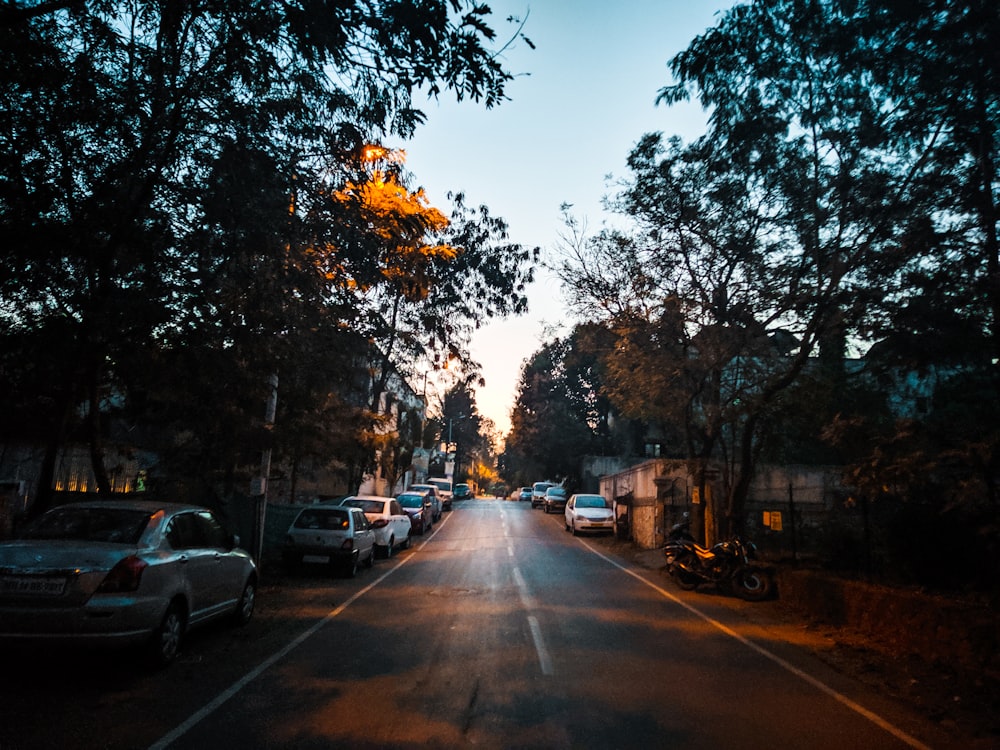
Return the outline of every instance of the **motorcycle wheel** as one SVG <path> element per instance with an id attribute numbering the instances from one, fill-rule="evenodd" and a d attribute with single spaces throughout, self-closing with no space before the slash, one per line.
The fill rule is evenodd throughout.
<path id="1" fill-rule="evenodd" d="M 770 596 L 773 586 L 770 575 L 764 570 L 759 568 L 747 567 L 738 572 L 734 580 L 737 595 L 747 601 L 761 601 Z"/>
<path id="2" fill-rule="evenodd" d="M 701 581 L 699 577 L 689 572 L 679 568 L 673 567 L 670 572 L 674 580 L 680 589 L 687 591 L 693 590 L 697 588 Z"/>

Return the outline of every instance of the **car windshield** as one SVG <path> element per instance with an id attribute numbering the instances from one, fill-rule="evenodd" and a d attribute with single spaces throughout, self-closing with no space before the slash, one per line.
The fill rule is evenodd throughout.
<path id="1" fill-rule="evenodd" d="M 402 494 L 397 498 L 401 506 L 405 508 L 422 508 L 424 500 L 422 495 L 414 494 Z"/>
<path id="2" fill-rule="evenodd" d="M 576 508 L 608 508 L 609 506 L 606 500 L 602 496 L 594 495 L 579 495 L 576 500 Z"/>
<path id="3" fill-rule="evenodd" d="M 566 489 L 559 487 L 550 487 L 546 492 L 547 496 L 560 497 L 566 497 Z"/>
<path id="4" fill-rule="evenodd" d="M 364 513 L 379 514 L 383 513 L 384 505 L 384 501 L 357 498 L 351 497 L 343 501 L 342 505 L 360 508 Z"/>
<path id="5" fill-rule="evenodd" d="M 132 508 L 81 507 L 65 506 L 47 512 L 23 530 L 19 536 L 24 539 L 49 540 L 63 540 L 136 544 L 147 526 L 150 516 L 148 511 Z"/>
<path id="6" fill-rule="evenodd" d="M 294 527 L 301 529 L 312 529 L 337 530 L 349 528 L 348 510 L 337 508 L 317 508 L 302 511 L 294 522 Z"/>

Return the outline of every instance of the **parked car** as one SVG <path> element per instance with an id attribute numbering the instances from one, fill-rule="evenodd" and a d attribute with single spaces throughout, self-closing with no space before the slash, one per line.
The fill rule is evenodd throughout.
<path id="1" fill-rule="evenodd" d="M 362 510 L 370 523 L 375 533 L 375 548 L 387 559 L 397 549 L 407 549 L 410 543 L 411 523 L 410 518 L 404 511 L 396 499 L 369 495 L 348 496 L 340 504 L 347 507 L 355 507 Z"/>
<path id="2" fill-rule="evenodd" d="M 465 500 L 473 498 L 473 493 L 470 486 L 466 483 L 459 483 L 454 486 L 452 496 L 453 500 Z"/>
<path id="3" fill-rule="evenodd" d="M 436 487 L 438 496 L 443 510 L 451 510 L 453 498 L 453 488 L 451 479 L 444 477 L 428 477 L 426 483 Z"/>
<path id="4" fill-rule="evenodd" d="M 369 568 L 373 565 L 375 552 L 375 532 L 361 509 L 344 507 L 335 503 L 318 503 L 302 509 L 289 527 L 282 549 L 282 559 L 288 566 L 296 567 L 304 563 L 319 563 L 341 567 L 349 578 L 355 576 L 360 563 Z"/>
<path id="5" fill-rule="evenodd" d="M 227 532 L 213 511 L 196 505 L 155 503 L 151 501 L 107 500 L 83 502 L 52 508 L 19 531 L 18 538 L 0 543 L 0 641 L 3 645 L 38 643 L 88 647 L 97 645 L 142 646 L 153 665 L 163 666 L 174 660 L 188 631 L 218 618 L 228 618 L 236 625 L 245 625 L 253 616 L 257 586 L 257 571 L 249 553 L 239 547 L 239 539 Z"/>
<path id="6" fill-rule="evenodd" d="M 547 489 L 543 501 L 543 508 L 546 513 L 554 512 L 565 508 L 567 503 L 568 493 L 562 486 L 552 486 Z"/>
<path id="7" fill-rule="evenodd" d="M 518 498 L 519 501 L 531 501 L 532 497 L 532 487 L 530 486 L 520 487 Z"/>
<path id="8" fill-rule="evenodd" d="M 420 492 L 429 496 L 433 507 L 433 519 L 436 523 L 441 517 L 443 509 L 443 504 L 439 493 L 436 486 L 429 484 L 414 484 L 407 490 L 410 492 Z"/>
<path id="9" fill-rule="evenodd" d="M 599 494 L 581 494 L 573 494 L 567 501 L 564 512 L 566 529 L 576 535 L 583 531 L 614 531 L 614 511 L 609 501 Z"/>
<path id="10" fill-rule="evenodd" d="M 434 518 L 434 511 L 430 496 L 426 493 L 418 492 L 405 492 L 397 496 L 400 505 L 410 518 L 412 533 L 422 535 L 433 528 Z"/>
<path id="11" fill-rule="evenodd" d="M 551 482 L 535 482 L 532 487 L 532 491 L 531 504 L 532 508 L 543 507 L 545 494 L 548 489 L 555 484 Z"/>

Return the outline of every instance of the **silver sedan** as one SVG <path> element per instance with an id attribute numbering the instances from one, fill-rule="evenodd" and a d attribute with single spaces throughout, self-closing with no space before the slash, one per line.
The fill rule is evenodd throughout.
<path id="1" fill-rule="evenodd" d="M 229 617 L 237 626 L 247 623 L 253 615 L 257 583 L 256 566 L 248 553 L 238 547 L 238 539 L 227 533 L 213 512 L 199 506 L 122 500 L 85 502 L 55 507 L 24 528 L 17 539 L 0 543 L 0 644 L 39 643 L 90 645 L 143 645 L 154 665 L 164 666 L 176 657 L 184 634 L 191 628 L 219 618 Z"/>

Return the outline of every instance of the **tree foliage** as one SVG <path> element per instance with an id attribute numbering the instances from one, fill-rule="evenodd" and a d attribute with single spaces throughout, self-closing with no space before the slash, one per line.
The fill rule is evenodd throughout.
<path id="1" fill-rule="evenodd" d="M 612 203 L 635 227 L 571 241 L 561 269 L 564 280 L 618 337 L 605 388 L 619 409 L 683 431 L 689 460 L 724 459 L 734 473 L 727 480 L 729 522 L 738 526 L 754 465 L 764 447 L 777 448 L 775 440 L 808 379 L 816 436 L 823 424 L 848 415 L 850 374 L 843 366 L 849 345 L 878 343 L 866 360 L 866 377 L 886 377 L 902 368 L 939 368 L 938 373 L 979 372 L 991 382 L 996 380 L 997 248 L 996 238 L 997 68 L 988 41 L 1000 27 L 997 7 L 983 1 L 895 3 L 881 0 L 760 0 L 735 7 L 669 63 L 676 80 L 659 92 L 664 104 L 695 97 L 710 113 L 707 134 L 688 146 L 653 133 L 640 141 L 629 157 L 630 176 Z M 996 431 L 974 418 L 961 454 L 981 456 L 980 478 L 996 473 L 993 439 L 971 441 L 974 430 Z M 866 432 L 875 440 L 891 440 L 880 408 L 878 429 Z"/>
<path id="2" fill-rule="evenodd" d="M 332 386 L 308 385 L 295 368 L 307 363 L 334 375 L 352 365 L 333 356 L 348 346 L 329 347 L 329 334 L 340 331 L 391 351 L 393 338 L 408 338 L 406 354 L 436 347 L 462 348 L 462 332 L 486 315 L 504 315 L 524 304 L 522 294 L 500 304 L 488 301 L 530 280 L 530 252 L 506 242 L 506 225 L 483 209 L 447 220 L 396 174 L 375 181 L 362 147 L 394 135 L 409 136 L 424 118 L 410 98 L 418 88 L 494 106 L 503 101 L 509 75 L 500 64 L 488 7 L 477 2 L 391 0 L 376 3 L 305 0 L 283 4 L 151 3 L 139 0 L 128 3 L 89 2 L 5 7 L 0 22 L 0 164 L 0 321 L 11 342 L 37 331 L 40 338 L 70 335 L 40 368 L 64 374 L 68 391 L 87 402 L 88 436 L 101 489 L 104 430 L 99 419 L 115 393 L 159 402 L 153 412 L 175 422 L 185 413 L 204 461 L 225 472 L 237 459 L 231 448 L 256 427 L 272 373 L 290 388 L 298 420 L 308 420 L 312 403 L 328 404 Z M 453 295 L 457 268 L 478 270 L 468 302 L 451 328 L 438 296 Z M 30 383 L 8 367 L 4 388 L 14 402 Z M 207 451 L 206 439 L 217 443 L 219 452 Z M 60 363 L 72 351 L 74 367 Z"/>
<path id="3" fill-rule="evenodd" d="M 512 427 L 507 437 L 502 458 L 504 478 L 516 485 L 525 485 L 546 479 L 565 481 L 569 487 L 579 486 L 580 478 L 580 458 L 587 455 L 601 455 L 611 452 L 614 440 L 609 427 L 609 404 L 602 391 L 602 363 L 597 353 L 600 342 L 600 331 L 590 326 L 576 328 L 568 337 L 547 342 L 524 364 L 515 403 L 511 412 Z"/>

